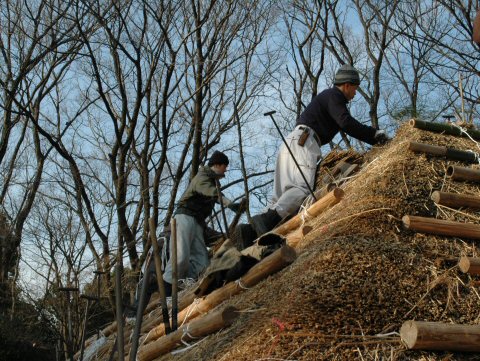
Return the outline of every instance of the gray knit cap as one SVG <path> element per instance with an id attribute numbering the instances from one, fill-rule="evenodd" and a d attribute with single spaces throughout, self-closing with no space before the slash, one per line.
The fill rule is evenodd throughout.
<path id="1" fill-rule="evenodd" d="M 336 85 L 340 85 L 346 83 L 350 83 L 355 85 L 359 85 L 360 83 L 360 79 L 358 71 L 352 66 L 347 64 L 340 66 L 335 76 L 334 84 Z"/>

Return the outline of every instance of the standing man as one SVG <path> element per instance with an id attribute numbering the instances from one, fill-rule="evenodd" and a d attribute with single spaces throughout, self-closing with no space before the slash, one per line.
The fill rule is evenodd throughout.
<path id="1" fill-rule="evenodd" d="M 200 274 L 209 264 L 208 251 L 205 244 L 204 237 L 204 229 L 206 226 L 206 218 L 211 215 L 215 205 L 219 200 L 219 196 L 216 185 L 216 181 L 225 176 L 229 162 L 228 158 L 223 152 L 215 151 L 210 158 L 207 165 L 200 167 L 197 175 L 193 178 L 184 194 L 182 196 L 177 205 L 175 216 L 177 227 L 177 249 L 178 279 L 184 279 L 188 278 L 197 279 Z M 172 275 L 172 268 L 171 259 L 169 259 L 166 265 L 163 277 L 164 279 L 167 296 L 171 295 Z M 222 195 L 222 204 L 237 213 L 240 207 L 239 203 L 234 203 Z M 171 241 L 170 243 L 170 255 L 171 253 Z"/>
<path id="2" fill-rule="evenodd" d="M 288 136 L 286 140 L 310 186 L 313 190 L 316 173 L 316 168 L 320 155 L 320 147 L 331 141 L 340 130 L 357 139 L 372 145 L 386 142 L 388 138 L 384 131 L 362 124 L 352 117 L 346 104 L 353 99 L 360 84 L 359 73 L 352 65 L 342 65 L 335 75 L 334 87 L 326 90 L 316 95 L 297 120 L 295 129 Z M 273 195 L 267 212 L 252 217 L 252 225 L 258 237 L 273 229 L 283 218 L 291 215 L 296 212 L 310 191 L 286 146 L 282 144 L 277 159 L 274 181 Z"/>

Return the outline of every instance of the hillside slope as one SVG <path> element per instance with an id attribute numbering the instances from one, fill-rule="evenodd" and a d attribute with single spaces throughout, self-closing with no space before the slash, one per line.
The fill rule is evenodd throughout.
<path id="1" fill-rule="evenodd" d="M 450 181 L 445 175 L 448 164 L 462 164 L 407 151 L 408 141 L 415 141 L 479 152 L 478 146 L 471 140 L 417 130 L 406 124 L 399 129 L 395 138 L 385 147 L 375 148 L 365 155 L 362 170 L 344 185 L 345 199 L 325 213 L 309 222 L 314 227 L 297 249 L 299 257 L 291 266 L 225 303 L 242 310 L 240 317 L 231 327 L 206 338 L 188 351 L 172 356 L 164 356 L 161 360 L 425 360 L 474 360 L 480 357 L 472 354 L 453 354 L 446 352 L 429 352 L 407 351 L 396 334 L 404 321 L 412 319 L 470 324 L 479 324 L 480 298 L 478 288 L 470 283 L 470 276 L 461 274 L 455 265 L 439 262 L 442 258 L 478 255 L 475 242 L 456 238 L 418 234 L 402 229 L 401 217 L 408 214 L 480 223 L 480 214 L 464 210 L 460 212 L 443 207 L 438 208 L 430 199 L 431 193 L 436 190 L 480 195 L 478 186 Z M 387 334 L 386 338 L 372 337 L 377 334 Z"/>

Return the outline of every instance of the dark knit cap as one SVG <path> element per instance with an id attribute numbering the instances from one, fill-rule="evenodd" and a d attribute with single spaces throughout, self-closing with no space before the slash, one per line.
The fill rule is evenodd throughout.
<path id="1" fill-rule="evenodd" d="M 223 164 L 227 165 L 229 164 L 229 160 L 227 156 L 223 153 L 219 151 L 214 151 L 214 152 L 211 156 L 208 162 L 208 166 L 212 166 L 216 164 Z"/>
<path id="2" fill-rule="evenodd" d="M 335 79 L 334 84 L 336 85 L 340 85 L 346 83 L 350 83 L 355 85 L 359 85 L 360 83 L 360 79 L 358 71 L 352 66 L 347 64 L 345 64 L 339 68 L 335 76 Z"/>

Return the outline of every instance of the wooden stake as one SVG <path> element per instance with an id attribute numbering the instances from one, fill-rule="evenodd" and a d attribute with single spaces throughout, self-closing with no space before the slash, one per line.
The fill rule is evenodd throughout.
<path id="1" fill-rule="evenodd" d="M 468 273 L 474 275 L 480 275 L 480 258 L 466 257 L 461 257 L 458 263 L 459 269 L 464 273 Z"/>
<path id="2" fill-rule="evenodd" d="M 436 156 L 444 156 L 448 159 L 457 160 L 467 162 L 474 163 L 478 162 L 479 156 L 477 153 L 450 148 L 442 146 L 437 146 L 428 144 L 413 142 L 409 142 L 408 149 L 415 152 L 419 152 L 428 154 Z"/>
<path id="3" fill-rule="evenodd" d="M 229 283 L 206 296 L 180 312 L 179 311 L 178 318 L 179 322 L 182 323 L 194 318 L 203 313 L 205 313 L 217 306 L 225 300 L 238 294 L 249 288 L 253 287 L 268 276 L 277 272 L 293 262 L 296 258 L 296 253 L 294 249 L 288 246 L 284 246 L 267 257 L 253 267 L 241 278 L 237 281 Z M 163 325 L 159 325 L 150 331 L 143 344 L 145 344 L 157 339 L 165 334 L 165 330 Z"/>
<path id="4" fill-rule="evenodd" d="M 431 218 L 405 215 L 402 219 L 404 225 L 407 229 L 422 233 L 450 236 L 472 239 L 480 239 L 480 225 L 469 223 L 464 223 L 442 220 Z"/>
<path id="5" fill-rule="evenodd" d="M 451 135 L 458 136 L 468 137 L 468 135 L 474 139 L 480 140 L 480 131 L 473 129 L 469 129 L 464 131 L 459 127 L 451 124 L 441 123 L 434 123 L 413 119 L 409 121 L 409 124 L 416 128 L 429 131 Z"/>
<path id="6" fill-rule="evenodd" d="M 222 310 L 210 313 L 203 317 L 179 328 L 178 330 L 155 341 L 144 347 L 138 354 L 138 361 L 150 361 L 168 352 L 181 345 L 183 341 L 187 342 L 210 334 L 223 328 L 231 325 L 238 316 L 236 308 L 230 306 L 225 308 Z"/>
<path id="7" fill-rule="evenodd" d="M 480 170 L 476 169 L 467 168 L 458 166 L 449 166 L 447 169 L 446 175 L 453 180 L 466 181 L 476 182 L 480 182 Z"/>
<path id="8" fill-rule="evenodd" d="M 400 332 L 401 339 L 409 349 L 422 350 L 438 350 L 468 352 L 480 352 L 480 325 L 464 325 L 446 324 L 435 322 L 407 321 L 402 326 Z"/>
<path id="9" fill-rule="evenodd" d="M 338 203 L 343 199 L 344 195 L 344 191 L 340 188 L 335 188 L 327 194 L 316 202 L 311 205 L 307 210 L 308 217 L 316 217 L 327 209 Z M 293 231 L 299 227 L 303 222 L 302 218 L 302 214 L 298 214 L 285 223 L 274 229 L 272 232 L 281 235 L 285 235 Z"/>
<path id="10" fill-rule="evenodd" d="M 480 197 L 476 197 L 471 195 L 459 194 L 436 191 L 432 193 L 431 199 L 437 204 L 447 206 L 453 208 L 463 208 L 463 207 L 476 209 L 480 208 Z"/>

